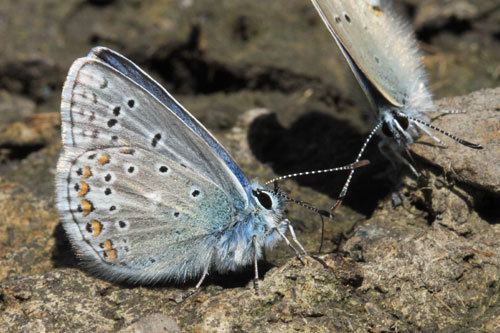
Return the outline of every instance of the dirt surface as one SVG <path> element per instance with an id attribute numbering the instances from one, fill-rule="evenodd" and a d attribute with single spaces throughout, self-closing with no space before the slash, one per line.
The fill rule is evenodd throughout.
<path id="1" fill-rule="evenodd" d="M 61 226 L 54 205 L 54 171 L 61 145 L 59 109 L 61 87 L 71 62 L 96 45 L 106 45 L 130 57 L 159 80 L 220 139 L 250 178 L 266 179 L 290 172 L 334 166 L 350 162 L 370 129 L 363 121 L 367 103 L 309 1 L 160 0 L 156 1 L 6 0 L 0 6 L 0 243 L 0 328 L 15 332 L 120 331 L 124 332 L 235 331 L 388 332 L 393 331 L 500 332 L 500 234 L 499 223 L 500 89 L 500 85 L 499 1 L 398 1 L 398 10 L 409 17 L 417 32 L 439 111 L 432 115 L 433 123 L 463 138 L 485 145 L 483 150 L 472 150 L 442 138 L 448 149 L 440 148 L 426 136 L 411 148 L 423 176 L 402 175 L 398 194 L 403 200 L 397 208 L 392 205 L 395 190 L 388 178 L 389 163 L 382 158 L 374 142 L 366 153 L 372 164 L 357 173 L 347 198 L 333 223 L 327 223 L 322 254 L 316 255 L 320 240 L 321 221 L 315 214 L 292 205 L 288 213 L 305 248 L 315 256 L 302 265 L 283 244 L 267 254 L 267 262 L 261 262 L 261 295 L 254 294 L 251 268 L 232 274 L 210 277 L 201 292 L 184 302 L 178 302 L 187 289 L 195 284 L 142 287 L 115 284 L 100 280 L 80 269 Z M 326 209 L 339 192 L 346 174 L 302 178 L 282 184 L 293 196 Z M 464 114 L 440 115 L 449 110 L 461 110 Z"/>

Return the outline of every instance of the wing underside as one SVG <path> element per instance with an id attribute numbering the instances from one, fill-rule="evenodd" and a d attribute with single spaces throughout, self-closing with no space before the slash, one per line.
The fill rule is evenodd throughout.
<path id="1" fill-rule="evenodd" d="M 221 187 L 227 194 L 235 199 L 235 204 L 244 207 L 247 203 L 248 194 L 237 175 L 201 135 L 190 127 L 168 106 L 162 103 L 147 90 L 105 63 L 91 57 L 79 59 L 73 64 L 64 87 L 61 106 L 63 142 L 65 146 L 86 149 L 97 147 L 134 146 L 155 151 L 203 175 Z"/>
<path id="2" fill-rule="evenodd" d="M 424 80 L 425 75 L 421 67 L 418 50 L 410 29 L 403 24 L 392 12 L 392 8 L 385 2 L 362 0 L 311 0 L 328 29 L 343 52 L 356 75 L 356 68 L 360 70 L 364 76 L 391 105 L 398 107 L 404 106 L 409 98 L 415 83 Z M 357 75 L 358 81 L 364 79 Z M 365 89 L 366 83 L 360 82 Z"/>
<path id="3" fill-rule="evenodd" d="M 167 276 L 193 276 L 209 263 L 212 250 L 209 245 L 211 237 L 216 237 L 234 218 L 234 208 L 229 198 L 217 185 L 167 157 L 138 148 L 115 147 L 83 151 L 71 150 L 59 161 L 57 183 L 58 207 L 63 219 L 63 224 L 76 248 L 85 259 L 90 259 L 97 266 L 105 265 L 107 277 L 119 279 L 120 275 L 130 277 L 139 276 L 154 280 Z"/>
<path id="4" fill-rule="evenodd" d="M 97 47 L 87 57 L 76 60 L 70 70 L 63 89 L 61 108 L 63 149 L 57 168 L 57 202 L 64 226 L 75 248 L 87 261 L 97 274 L 114 280 L 155 281 L 162 279 L 182 280 L 198 275 L 210 262 L 215 241 L 222 231 L 232 225 L 237 217 L 237 212 L 248 208 L 249 185 L 241 171 L 223 148 L 190 114 L 153 80 L 128 60 L 107 49 Z"/>

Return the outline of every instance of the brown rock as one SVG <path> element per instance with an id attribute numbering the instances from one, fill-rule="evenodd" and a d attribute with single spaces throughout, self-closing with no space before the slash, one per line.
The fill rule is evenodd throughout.
<path id="1" fill-rule="evenodd" d="M 456 136 L 482 145 L 485 149 L 475 150 L 456 143 L 438 133 L 432 132 L 444 141 L 448 148 L 444 149 L 437 148 L 435 142 L 426 135 L 416 144 L 412 145 L 412 151 L 424 159 L 428 163 L 442 168 L 446 176 L 479 189 L 498 194 L 500 190 L 500 125 L 499 121 L 500 111 L 500 88 L 480 91 L 465 96 L 443 99 L 437 103 L 438 112 L 434 116 L 433 124 L 451 133 Z M 463 111 L 463 114 L 439 115 L 439 111 Z"/>
<path id="2" fill-rule="evenodd" d="M 412 149 L 425 162 L 426 184 L 405 178 L 402 192 L 408 197 L 404 206 L 393 209 L 380 187 L 374 169 L 386 168 L 373 145 L 372 166 L 359 171 L 351 192 L 334 223 L 327 222 L 324 254 L 302 265 L 283 244 L 268 253 L 269 264 L 261 263 L 261 296 L 254 293 L 251 268 L 221 276 L 212 275 L 199 293 L 183 302 L 178 302 L 192 284 L 142 287 L 113 284 L 100 280 L 80 268 L 62 229 L 54 205 L 54 168 L 60 148 L 58 114 L 60 89 L 70 63 L 96 45 L 106 45 L 126 54 L 158 79 L 221 140 L 249 176 L 267 180 L 274 175 L 343 163 L 352 159 L 351 147 L 358 147 L 366 129 L 361 114 L 364 97 L 312 6 L 301 0 L 263 2 L 220 0 L 215 7 L 212 1 L 113 1 L 105 6 L 95 6 L 89 1 L 7 1 L 0 6 L 0 89 L 0 258 L 0 331 L 136 331 L 168 328 L 172 331 L 309 331 L 313 332 L 448 331 L 498 331 L 499 286 L 498 173 L 498 144 L 497 127 L 498 88 L 439 102 L 440 109 L 468 110 L 467 114 L 439 117 L 434 123 L 461 136 L 486 145 L 483 151 L 473 151 L 445 140 L 448 150 L 416 144 Z M 424 61 L 430 72 L 431 88 L 437 96 L 458 95 L 499 84 L 496 14 L 484 6 L 455 20 L 459 2 L 405 0 L 412 3 L 417 28 L 425 50 Z M 338 192 L 342 174 L 310 181 L 296 180 L 281 184 L 295 197 L 326 208 Z M 299 239 L 312 254 L 319 245 L 320 218 L 292 205 L 288 213 L 295 226 Z M 428 10 L 445 5 L 450 11 Z M 245 110 L 255 110 L 240 117 Z"/>

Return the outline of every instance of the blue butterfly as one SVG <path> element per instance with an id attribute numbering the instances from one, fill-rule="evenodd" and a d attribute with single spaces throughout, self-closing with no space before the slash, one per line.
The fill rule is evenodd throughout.
<path id="1" fill-rule="evenodd" d="M 425 76 L 416 42 L 407 26 L 393 13 L 389 2 L 377 0 L 362 1 L 340 0 L 311 0 L 319 15 L 328 29 L 369 101 L 374 113 L 370 116 L 375 124 L 356 157 L 356 161 L 360 159 L 371 139 L 379 132 L 383 135 L 379 145 L 380 150 L 394 165 L 405 164 L 416 176 L 420 175 L 412 163 L 408 149 L 420 135 L 422 131 L 430 135 L 436 142 L 441 143 L 440 139 L 429 133 L 428 128 L 445 135 L 459 143 L 473 149 L 482 149 L 482 146 L 462 139 L 429 123 L 427 112 L 433 111 L 434 107 Z M 346 195 L 354 171 L 350 172 L 337 201 L 331 210 L 335 209 Z M 405 158 L 405 153 L 410 159 Z"/>
<path id="2" fill-rule="evenodd" d="M 132 62 L 112 50 L 97 46 L 85 57 L 76 60 L 70 69 L 63 89 L 61 107 L 63 149 L 57 167 L 57 205 L 64 227 L 74 248 L 92 272 L 112 281 L 127 281 L 143 284 L 166 280 L 182 282 L 200 276 L 198 287 L 210 271 L 225 272 L 253 263 L 255 267 L 255 278 L 258 279 L 257 260 L 262 256 L 263 248 L 271 248 L 280 238 L 293 246 L 284 235 L 290 231 L 298 247 L 305 253 L 303 247 L 296 241 L 291 224 L 285 216 L 283 207 L 286 195 L 256 183 L 250 183 L 237 165 L 220 143 L 161 86 Z"/>

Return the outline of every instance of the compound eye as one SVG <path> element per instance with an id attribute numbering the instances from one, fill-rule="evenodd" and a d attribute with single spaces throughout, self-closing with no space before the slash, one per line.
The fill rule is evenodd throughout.
<path id="1" fill-rule="evenodd" d="M 409 119 L 406 117 L 400 116 L 396 116 L 396 120 L 405 131 L 409 126 Z"/>
<path id="2" fill-rule="evenodd" d="M 257 191 L 253 190 L 253 195 L 256 197 L 260 204 L 261 205 L 266 209 L 269 210 L 272 208 L 272 199 L 269 194 L 266 193 L 261 191 Z"/>
<path id="3" fill-rule="evenodd" d="M 393 134 L 389 127 L 388 123 L 386 122 L 384 122 L 382 126 L 382 130 L 383 134 L 387 136 L 388 137 L 393 137 Z"/>

